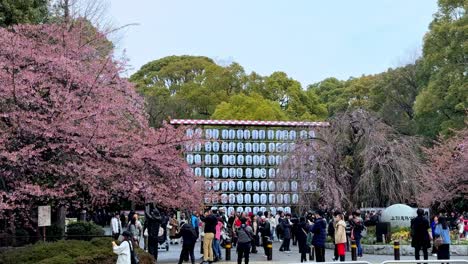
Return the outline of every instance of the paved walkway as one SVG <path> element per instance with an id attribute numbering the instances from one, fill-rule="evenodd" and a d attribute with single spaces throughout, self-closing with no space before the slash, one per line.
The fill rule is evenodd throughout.
<path id="1" fill-rule="evenodd" d="M 266 263 L 270 264 L 275 263 L 300 263 L 300 257 L 297 246 L 291 246 L 292 253 L 279 252 L 280 242 L 274 242 L 273 261 L 266 261 L 266 256 L 265 258 L 263 248 L 258 248 L 258 253 L 250 255 L 250 264 L 261 264 Z M 170 245 L 169 251 L 159 251 L 158 263 L 177 263 L 180 255 L 181 247 L 180 245 Z M 380 263 L 386 260 L 393 260 L 393 256 L 383 255 L 364 255 L 363 258 L 357 260 L 367 261 L 373 263 Z M 195 251 L 196 263 L 201 263 L 200 244 L 201 243 L 197 242 Z M 223 261 L 217 262 L 218 264 L 227 263 L 234 263 L 237 259 L 237 255 L 234 247 L 231 253 L 231 261 L 229 262 Z M 333 250 L 326 250 L 326 262 L 332 262 Z M 415 256 L 402 256 L 401 260 L 413 260 Z M 451 259 L 468 259 L 468 256 L 456 256 Z M 351 260 L 351 255 L 347 252 L 346 260 Z M 225 250 L 222 248 L 222 257 L 225 258 Z M 430 259 L 437 259 L 431 256 Z"/>

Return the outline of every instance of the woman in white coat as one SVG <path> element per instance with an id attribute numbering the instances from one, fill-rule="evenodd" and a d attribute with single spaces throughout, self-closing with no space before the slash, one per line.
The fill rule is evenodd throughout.
<path id="1" fill-rule="evenodd" d="M 112 241 L 113 251 L 114 253 L 118 255 L 117 264 L 131 264 L 131 250 L 133 250 L 132 239 L 132 235 L 129 231 L 125 231 L 121 234 L 124 238 L 124 240 L 119 244 L 121 245 L 117 245 L 115 241 Z"/>

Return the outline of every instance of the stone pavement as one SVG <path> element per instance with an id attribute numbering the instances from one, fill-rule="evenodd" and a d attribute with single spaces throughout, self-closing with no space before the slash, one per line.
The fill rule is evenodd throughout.
<path id="1" fill-rule="evenodd" d="M 250 255 L 250 264 L 264 264 L 281 263 L 283 264 L 300 263 L 300 257 L 297 246 L 291 246 L 292 253 L 279 252 L 280 242 L 274 242 L 273 261 L 266 261 L 266 256 L 265 258 L 263 248 L 258 248 L 258 253 Z M 170 263 L 174 264 L 177 263 L 180 255 L 181 247 L 180 245 L 170 245 L 169 251 L 159 251 L 158 263 Z M 367 261 L 373 263 L 380 263 L 386 260 L 393 260 L 393 255 L 390 256 L 386 255 L 364 255 L 363 258 L 357 260 Z M 195 251 L 196 263 L 201 263 L 200 242 L 197 242 Z M 234 247 L 231 252 L 231 262 L 221 261 L 217 262 L 217 264 L 228 263 L 234 263 L 237 259 L 237 254 Z M 326 262 L 332 262 L 333 250 L 326 250 Z M 401 260 L 413 260 L 415 256 L 402 256 Z M 456 256 L 451 259 L 468 259 L 468 256 Z M 351 254 L 348 252 L 346 256 L 347 261 L 351 261 Z M 225 258 L 225 249 L 222 249 L 222 257 Z M 429 260 L 437 258 L 430 256 Z"/>

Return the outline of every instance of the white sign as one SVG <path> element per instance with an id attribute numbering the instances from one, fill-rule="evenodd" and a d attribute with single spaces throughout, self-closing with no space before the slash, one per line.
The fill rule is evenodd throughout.
<path id="1" fill-rule="evenodd" d="M 395 204 L 391 206 L 386 208 L 382 214 L 380 221 L 383 222 L 390 222 L 392 227 L 410 227 L 411 223 L 411 219 L 415 218 L 417 216 L 416 211 L 416 209 L 406 205 L 402 204 Z"/>
<path id="2" fill-rule="evenodd" d="M 51 226 L 51 207 L 49 206 L 39 206 L 38 209 L 38 226 L 40 227 Z"/>

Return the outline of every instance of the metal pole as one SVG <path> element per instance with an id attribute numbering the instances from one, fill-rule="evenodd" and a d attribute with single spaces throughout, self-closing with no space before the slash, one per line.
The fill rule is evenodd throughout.
<path id="1" fill-rule="evenodd" d="M 356 242 L 357 241 L 353 240 L 351 242 L 351 251 L 352 261 L 357 261 L 357 247 Z"/>
<path id="2" fill-rule="evenodd" d="M 230 261 L 231 259 L 231 251 L 232 245 L 231 240 L 226 240 L 225 249 L 225 259 L 226 261 Z"/>
<path id="3" fill-rule="evenodd" d="M 267 243 L 266 248 L 268 249 L 267 252 L 267 260 L 270 261 L 272 260 L 273 249 L 273 245 L 271 240 L 269 239 L 265 242 Z"/>
<path id="4" fill-rule="evenodd" d="M 400 260 L 400 243 L 399 241 L 395 241 L 394 244 L 394 260 Z"/>
<path id="5" fill-rule="evenodd" d="M 46 228 L 44 225 L 43 230 L 43 240 L 45 243 L 46 239 Z"/>

